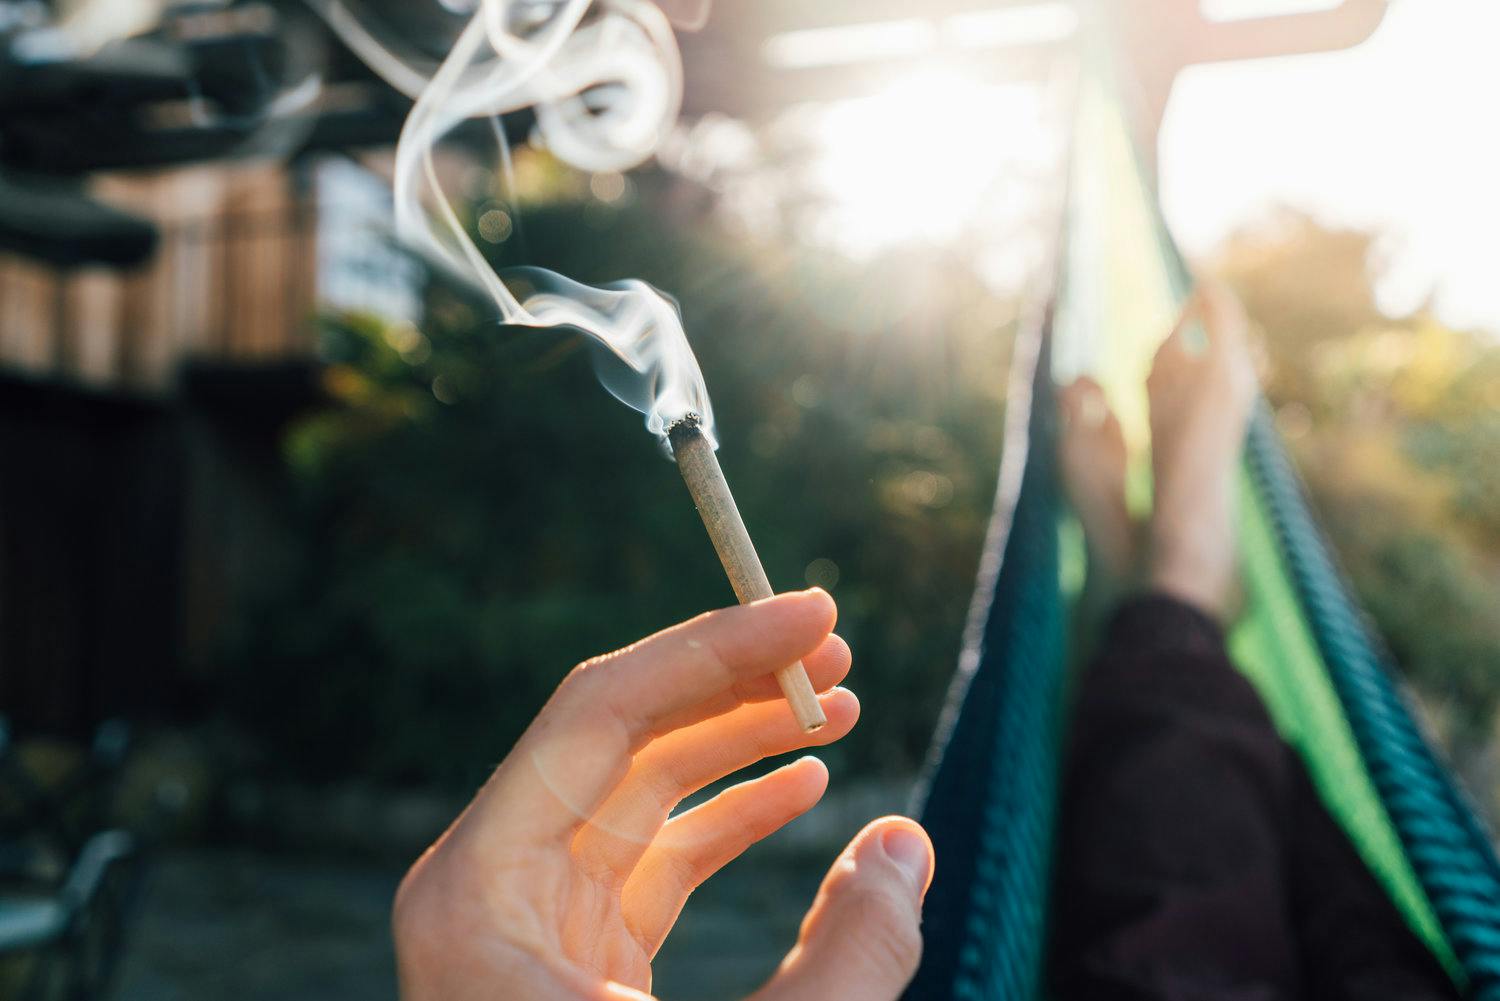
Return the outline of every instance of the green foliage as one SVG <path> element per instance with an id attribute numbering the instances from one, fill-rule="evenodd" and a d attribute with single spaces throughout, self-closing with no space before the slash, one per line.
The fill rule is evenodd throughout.
<path id="1" fill-rule="evenodd" d="M 1326 231 L 1301 216 L 1287 216 L 1230 244 L 1219 265 L 1240 291 L 1264 335 L 1271 399 L 1353 583 L 1400 664 L 1423 693 L 1448 710 L 1459 753 L 1490 741 L 1500 697 L 1500 584 L 1494 569 L 1500 566 L 1500 435 L 1500 346 L 1491 335 L 1447 329 L 1425 312 L 1393 320 L 1375 310 L 1371 288 L 1373 240 L 1359 233 Z"/>
<path id="2" fill-rule="evenodd" d="M 733 598 L 676 472 L 635 416 L 598 387 L 581 341 L 565 333 L 499 328 L 485 308 L 437 290 L 421 332 L 353 317 L 330 318 L 325 329 L 326 383 L 335 404 L 299 423 L 287 437 L 286 529 L 300 558 L 250 604 L 228 650 L 234 711 L 299 774 L 471 787 L 505 751 L 570 665 Z M 1008 313 L 959 260 L 897 255 L 860 267 L 723 234 L 667 197 L 639 196 L 613 208 L 567 201 L 536 206 L 496 253 L 497 264 L 536 264 L 594 284 L 637 275 L 677 296 L 719 414 L 722 462 L 776 587 L 820 584 L 834 592 L 856 661 L 849 685 L 864 696 L 864 718 L 853 735 L 825 755 L 866 772 L 909 772 L 921 758 L 952 668 L 991 500 L 999 446 Z M 1369 239 L 1291 218 L 1232 244 L 1221 263 L 1265 333 L 1270 396 L 1357 589 L 1413 681 L 1447 707 L 1464 741 L 1485 741 L 1500 697 L 1500 583 L 1500 465 L 1500 349 L 1484 337 L 1445 329 L 1424 315 L 1391 321 L 1372 306 Z"/>
<path id="3" fill-rule="evenodd" d="M 298 424 L 285 444 L 293 488 L 286 521 L 302 555 L 294 571 L 255 600 L 232 646 L 237 713 L 277 751 L 284 766 L 308 774 L 471 786 L 499 759 L 571 665 L 733 598 L 680 479 L 639 419 L 599 387 L 579 339 L 559 332 L 501 328 L 479 308 L 438 290 L 421 333 L 347 317 L 328 322 L 326 385 L 339 404 Z M 616 209 L 556 203 L 527 212 L 522 249 L 505 244 L 498 262 L 538 264 L 591 283 L 638 275 L 678 297 L 719 416 L 722 462 L 775 587 L 824 585 L 841 603 L 840 631 L 856 652 L 850 687 L 866 695 L 862 725 L 828 757 L 853 759 L 864 769 L 908 773 L 921 758 L 954 662 L 992 494 L 999 446 L 1007 315 L 956 260 L 919 265 L 892 258 L 859 270 L 729 238 L 699 219 L 663 221 L 660 204 L 643 198 Z"/>

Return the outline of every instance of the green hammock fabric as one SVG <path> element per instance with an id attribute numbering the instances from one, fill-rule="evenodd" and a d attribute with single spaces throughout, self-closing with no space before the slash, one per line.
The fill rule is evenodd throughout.
<path id="1" fill-rule="evenodd" d="M 1082 78 L 1079 96 L 1079 144 L 1073 190 L 1080 194 L 1068 236 L 1069 274 L 1104 275 L 1085 301 L 1065 283 L 1056 336 L 1060 356 L 1066 348 L 1074 355 L 1054 366 L 1054 377 L 1064 382 L 1085 371 L 1101 381 L 1127 428 L 1135 483 L 1147 478 L 1145 377 L 1160 339 L 1168 331 L 1189 288 L 1152 210 L 1152 197 L 1138 169 L 1124 118 L 1097 74 Z M 1443 948 L 1436 926 L 1368 776 L 1298 600 L 1263 500 L 1246 473 L 1241 482 L 1240 552 L 1246 588 L 1246 612 L 1230 637 L 1231 654 L 1259 691 L 1284 737 L 1302 753 L 1321 795 L 1423 938 L 1436 948 Z M 1138 506 L 1148 502 L 1139 488 L 1132 499 Z M 1111 262 L 1129 262 L 1124 276 Z"/>
<path id="2" fill-rule="evenodd" d="M 1053 471 L 1052 385 L 1086 372 L 1103 382 L 1133 450 L 1130 502 L 1140 510 L 1150 505 L 1144 383 L 1150 360 L 1188 291 L 1188 277 L 1139 168 L 1124 115 L 1102 71 L 1080 78 L 1064 250 L 1054 310 L 1025 332 L 1016 352 L 1000 488 L 963 656 L 934 745 L 921 808 L 941 860 L 924 916 L 926 952 L 908 998 L 1031 998 L 1039 995 L 1047 880 L 1065 688 L 1065 591 L 1083 576 L 1076 528 L 1060 515 Z M 1284 737 L 1302 754 L 1321 796 L 1413 928 L 1475 998 L 1500 999 L 1500 869 L 1487 834 L 1415 727 L 1389 674 L 1388 659 L 1367 629 L 1312 518 L 1265 407 L 1253 420 L 1240 487 L 1240 551 L 1246 582 L 1246 613 L 1229 638 L 1233 657 L 1260 692 Z"/>

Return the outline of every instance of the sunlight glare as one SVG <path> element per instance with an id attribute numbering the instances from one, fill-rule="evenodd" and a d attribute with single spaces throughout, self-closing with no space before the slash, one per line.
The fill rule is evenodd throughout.
<path id="1" fill-rule="evenodd" d="M 811 169 L 813 188 L 827 199 L 828 211 L 819 221 L 819 229 L 829 241 L 859 256 L 911 241 L 935 244 L 953 242 L 970 230 L 996 222 L 996 213 L 1013 216 L 1027 206 L 1015 204 L 1014 185 L 996 183 L 1004 175 L 1010 181 L 1046 157 L 1055 140 L 1043 119 L 1042 98 L 1036 85 L 984 83 L 934 68 L 906 76 L 877 94 L 828 106 L 816 123 L 817 155 Z"/>
<path id="2" fill-rule="evenodd" d="M 1396 315 L 1430 306 L 1444 323 L 1488 329 L 1500 337 L 1500 283 L 1496 279 L 1495 233 L 1500 231 L 1500 199 L 1494 191 L 1500 172 L 1500 134 L 1488 122 L 1500 78 L 1493 42 L 1500 34 L 1500 5 L 1491 0 L 1424 0 L 1392 4 L 1380 28 L 1367 42 L 1349 51 L 1194 67 L 1179 78 L 1162 135 L 1161 158 L 1164 205 L 1173 231 L 1189 254 L 1205 255 L 1237 230 L 1261 220 L 1278 206 L 1311 213 L 1321 224 L 1381 234 L 1379 305 Z"/>

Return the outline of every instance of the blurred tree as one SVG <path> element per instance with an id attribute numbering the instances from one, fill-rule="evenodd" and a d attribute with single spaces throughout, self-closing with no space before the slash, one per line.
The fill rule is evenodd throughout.
<path id="1" fill-rule="evenodd" d="M 235 712 L 275 750 L 282 766 L 305 775 L 471 786 L 504 751 L 571 664 L 733 598 L 680 481 L 637 418 L 596 385 L 583 344 L 564 332 L 497 328 L 485 308 L 439 289 L 422 330 L 333 317 L 326 328 L 327 388 L 338 405 L 301 423 L 288 438 L 287 529 L 302 555 L 293 571 L 255 596 L 229 644 Z M 864 694 L 864 721 L 832 756 L 874 773 L 909 773 L 921 758 L 953 665 L 993 490 L 1011 309 L 981 285 L 958 255 L 896 252 L 860 268 L 786 244 L 756 244 L 717 229 L 668 186 L 647 176 L 611 205 L 581 199 L 564 187 L 525 212 L 524 227 L 489 227 L 496 264 L 537 264 L 595 284 L 635 274 L 677 295 L 720 417 L 721 459 L 776 587 L 825 586 L 835 594 L 857 662 L 850 685 Z M 1424 314 L 1392 320 L 1374 305 L 1371 239 L 1288 214 L 1231 242 L 1219 262 L 1265 332 L 1269 393 L 1306 476 L 1359 592 L 1418 688 L 1449 711 L 1457 756 L 1470 759 L 1491 739 L 1500 687 L 1499 491 L 1500 349 L 1485 336 L 1446 329 Z"/>
<path id="2" fill-rule="evenodd" d="M 1492 334 L 1447 329 L 1426 311 L 1397 319 L 1380 314 L 1372 290 L 1380 262 L 1370 235 L 1330 230 L 1303 216 L 1285 212 L 1229 242 L 1216 266 L 1239 290 L 1264 336 L 1268 366 L 1267 391 L 1317 502 L 1330 516 L 1323 519 L 1366 606 L 1419 691 L 1449 712 L 1454 755 L 1463 767 L 1495 741 L 1495 711 L 1500 699 L 1500 549 L 1500 418 L 1500 344 Z"/>
<path id="3" fill-rule="evenodd" d="M 682 483 L 641 422 L 597 385 L 580 339 L 562 332 L 498 328 L 477 305 L 438 289 L 424 329 L 388 328 L 356 316 L 331 319 L 326 329 L 327 387 L 339 405 L 301 423 L 286 442 L 293 487 L 287 522 L 305 555 L 289 578 L 268 583 L 232 640 L 236 712 L 275 749 L 283 767 L 320 778 L 352 775 L 469 787 L 502 755 L 563 673 L 579 660 L 733 599 Z M 1010 312 L 956 260 L 897 255 L 860 270 L 782 247 L 753 246 L 702 221 L 663 220 L 656 197 L 636 192 L 613 205 L 563 200 L 529 208 L 520 234 L 492 244 L 497 265 L 525 262 L 596 283 L 637 275 L 678 297 L 718 414 L 723 464 L 775 587 L 825 586 L 840 600 L 840 626 L 857 657 L 850 685 L 865 695 L 864 721 L 832 758 L 851 757 L 867 771 L 908 774 L 920 760 L 952 669 L 993 491 Z"/>
<path id="4" fill-rule="evenodd" d="M 1327 230 L 1305 215 L 1281 209 L 1256 226 L 1234 235 L 1221 252 L 1217 266 L 1236 288 L 1265 335 L 1268 350 L 1267 393 L 1280 402 L 1295 400 L 1309 406 L 1324 402 L 1326 393 L 1312 362 L 1322 346 L 1340 342 L 1355 332 L 1383 326 L 1386 322 L 1375 302 L 1372 285 L 1373 240 L 1363 232 Z"/>

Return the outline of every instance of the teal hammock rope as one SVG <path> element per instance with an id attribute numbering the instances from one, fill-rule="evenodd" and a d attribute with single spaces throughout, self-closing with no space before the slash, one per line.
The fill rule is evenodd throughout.
<path id="1" fill-rule="evenodd" d="M 1048 877 L 1058 778 L 1064 691 L 1064 602 L 1058 584 L 1058 494 L 1054 469 L 1055 433 L 1049 364 L 1050 316 L 1019 341 L 1007 414 L 1007 448 L 965 649 L 934 744 L 919 815 L 934 840 L 939 867 L 924 910 L 925 952 L 908 999 L 1032 999 L 1041 994 Z M 1245 459 L 1255 491 L 1268 509 L 1279 552 L 1371 780 L 1461 968 L 1469 996 L 1481 1001 L 1500 1001 L 1500 864 L 1485 826 L 1420 732 L 1399 690 L 1388 654 L 1368 627 L 1308 506 L 1303 488 L 1263 404 L 1251 422 Z M 1157 213 L 1159 247 L 1181 297 L 1188 286 L 1188 274 Z"/>
<path id="2" fill-rule="evenodd" d="M 1247 463 L 1259 491 L 1264 498 L 1304 610 L 1367 768 L 1405 851 L 1466 976 L 1470 995 L 1478 1001 L 1500 1001 L 1500 870 L 1491 841 L 1478 816 L 1421 735 L 1393 679 L 1389 658 L 1364 621 L 1303 497 L 1301 484 L 1273 427 L 1268 410 L 1263 406 L 1253 422 L 1247 444 Z"/>
<path id="3" fill-rule="evenodd" d="M 924 907 L 924 957 L 907 999 L 1032 998 L 1039 992 L 1058 772 L 1064 665 L 1064 608 L 1058 582 L 1057 516 L 1059 501 L 1054 473 L 1055 433 L 1047 344 L 1048 318 L 1024 336 L 1015 353 L 1017 369 L 1007 407 L 1007 450 L 1003 458 L 997 506 L 983 558 L 963 658 L 948 697 L 920 816 L 934 842 L 938 868 Z"/>
<path id="4" fill-rule="evenodd" d="M 1500 867 L 1492 838 L 1476 811 L 1422 735 L 1400 691 L 1394 663 L 1357 604 L 1327 540 L 1313 516 L 1303 485 L 1276 430 L 1270 409 L 1263 401 L 1251 421 L 1244 456 L 1256 490 L 1268 509 L 1280 552 L 1290 572 L 1302 609 L 1377 792 L 1416 875 L 1463 970 L 1470 996 L 1479 1001 L 1500 1001 Z M 1157 241 L 1180 297 L 1185 295 L 1190 283 L 1189 272 L 1158 211 L 1154 213 Z"/>

